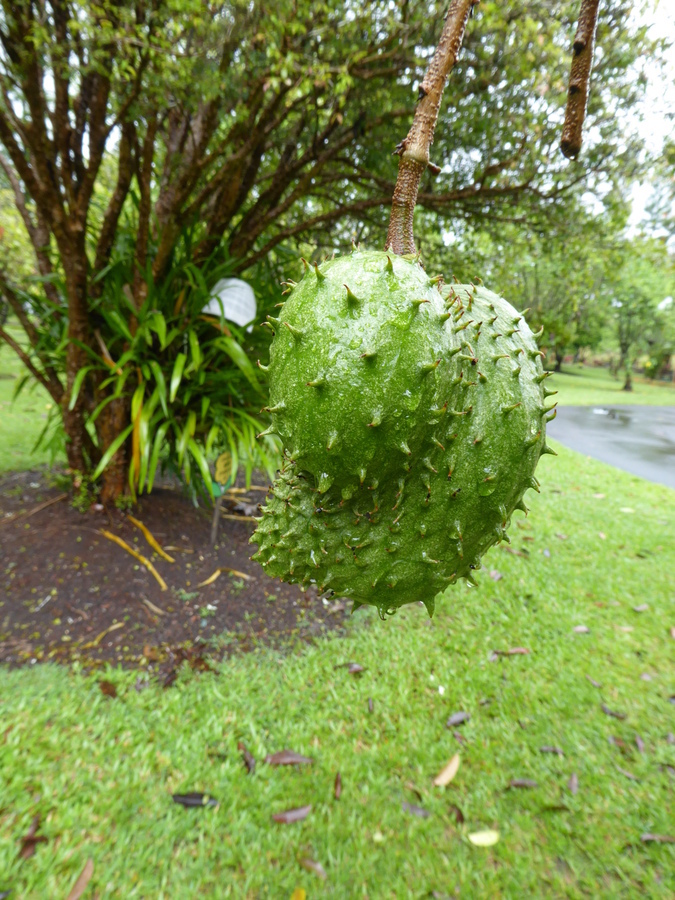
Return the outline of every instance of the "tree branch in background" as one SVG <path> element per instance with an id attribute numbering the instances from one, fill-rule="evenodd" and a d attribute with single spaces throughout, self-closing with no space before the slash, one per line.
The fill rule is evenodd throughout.
<path id="1" fill-rule="evenodd" d="M 42 374 L 35 366 L 28 355 L 14 339 L 10 334 L 0 327 L 0 340 L 6 343 L 17 355 L 26 367 L 40 384 L 46 389 L 56 404 L 60 404 L 63 396 L 63 391 L 59 393 L 54 384 Z"/>
<path id="2" fill-rule="evenodd" d="M 561 149 L 564 156 L 570 159 L 575 159 L 580 151 L 582 144 L 582 131 L 586 113 L 589 90 L 589 84 L 597 24 L 599 0 L 582 0 L 577 29 L 574 40 L 572 61 L 565 118 L 561 142 Z"/>
<path id="3" fill-rule="evenodd" d="M 390 222 L 385 249 L 391 248 L 395 254 L 414 253 L 413 217 L 419 186 L 423 173 L 430 164 L 429 153 L 438 117 L 442 95 L 449 73 L 457 61 L 467 23 L 473 7 L 480 0 L 452 0 L 439 43 L 420 87 L 421 99 L 417 107 L 412 126 L 407 136 L 395 149 L 400 157 L 397 181 L 393 197 Z"/>

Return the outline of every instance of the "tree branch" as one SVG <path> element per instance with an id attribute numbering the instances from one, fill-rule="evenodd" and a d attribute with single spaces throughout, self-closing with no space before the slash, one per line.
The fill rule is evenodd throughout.
<path id="1" fill-rule="evenodd" d="M 58 394 L 50 382 L 35 366 L 30 358 L 10 334 L 0 327 L 0 339 L 8 345 L 16 354 L 34 377 L 47 391 L 53 399 L 55 403 L 60 404 L 63 394 Z"/>
<path id="2" fill-rule="evenodd" d="M 438 46 L 427 70 L 420 88 L 421 99 L 417 107 L 412 126 L 407 136 L 396 149 L 400 157 L 397 182 L 392 202 L 391 217 L 385 248 L 390 248 L 398 254 L 415 252 L 413 229 L 413 216 L 420 182 L 423 174 L 429 164 L 429 148 L 432 143 L 443 91 L 450 71 L 456 62 L 471 11 L 478 0 L 452 0 Z"/>
<path id="3" fill-rule="evenodd" d="M 593 54 L 597 23 L 599 0 L 582 0 L 581 9 L 573 46 L 573 58 L 571 67 L 566 110 L 561 142 L 561 150 L 564 156 L 570 159 L 575 159 L 580 151 L 582 144 L 582 132 L 587 106 L 589 90 L 589 82 L 593 59 Z"/>

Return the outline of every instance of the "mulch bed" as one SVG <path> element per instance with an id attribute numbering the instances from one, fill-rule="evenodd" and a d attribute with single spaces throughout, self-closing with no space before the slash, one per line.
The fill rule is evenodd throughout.
<path id="1" fill-rule="evenodd" d="M 177 485 L 161 487 L 143 498 L 132 512 L 175 562 L 162 559 L 124 512 L 95 505 L 80 513 L 47 471 L 33 471 L 0 476 L 0 662 L 13 666 L 50 660 L 94 667 L 109 663 L 131 668 L 146 667 L 170 684 L 183 660 L 196 669 L 208 666 L 207 658 L 217 659 L 236 650 L 250 650 L 262 644 L 284 644 L 313 639 L 328 631 L 341 628 L 348 613 L 343 602 L 318 599 L 315 588 L 302 593 L 298 587 L 269 579 L 258 564 L 248 559 L 256 548 L 247 542 L 255 523 L 240 516 L 251 515 L 264 498 L 263 490 L 237 494 L 223 502 L 223 514 L 236 517 L 221 519 L 216 546 L 210 544 L 212 509 L 196 508 Z M 122 547 L 102 534 L 103 530 L 118 537 L 151 562 L 167 586 L 164 590 L 148 568 Z M 236 571 L 222 571 L 210 585 L 197 587 L 222 567 Z"/>

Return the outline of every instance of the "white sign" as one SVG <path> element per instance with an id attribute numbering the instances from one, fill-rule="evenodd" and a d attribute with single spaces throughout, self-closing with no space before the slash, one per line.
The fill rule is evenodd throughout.
<path id="1" fill-rule="evenodd" d="M 257 306 L 254 292 L 250 285 L 241 279 L 233 278 L 226 278 L 220 280 L 214 287 L 210 302 L 203 309 L 204 313 L 224 318 L 240 326 L 248 325 L 256 318 Z"/>

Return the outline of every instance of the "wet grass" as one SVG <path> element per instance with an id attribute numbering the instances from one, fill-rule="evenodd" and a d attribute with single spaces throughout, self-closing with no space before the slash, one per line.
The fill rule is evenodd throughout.
<path id="1" fill-rule="evenodd" d="M 35 443 L 46 423 L 48 411 L 53 407 L 53 400 L 38 382 L 32 381 L 26 385 L 16 400 L 13 399 L 16 386 L 26 370 L 12 350 L 0 341 L 0 471 L 23 470 L 50 462 L 50 453 L 46 450 L 33 451 Z M 18 326 L 13 327 L 10 320 L 7 330 L 22 345 L 25 341 L 25 336 Z"/>
<path id="2" fill-rule="evenodd" d="M 546 458 L 541 467 L 542 494 L 530 497 L 530 518 L 515 514 L 510 543 L 489 552 L 477 588 L 455 587 L 439 600 L 433 621 L 416 605 L 385 622 L 358 612 L 350 634 L 292 654 L 262 651 L 225 662 L 219 675 L 186 675 L 173 688 L 135 690 L 136 674 L 112 670 L 104 676 L 117 687 L 118 697 L 104 696 L 96 678 L 44 665 L 0 674 L 0 888 L 26 900 L 66 896 L 89 858 L 95 867 L 87 896 L 111 898 L 267 898 L 318 897 L 522 897 L 667 898 L 675 893 L 675 845 L 640 841 L 646 832 L 673 836 L 672 806 L 675 748 L 672 699 L 675 613 L 675 493 L 558 447 L 559 459 Z M 315 759 L 310 767 L 270 767 L 261 760 L 285 746 Z M 172 792 L 207 791 L 220 801 L 216 808 L 185 809 L 171 802 Z M 19 842 L 37 814 L 46 840 L 29 860 L 18 859 Z M 433 787 L 432 779 L 456 752 L 462 758 L 458 773 L 448 788 Z M 287 825 L 273 823 L 271 814 L 308 804 L 313 810 L 303 821 Z M 486 829 L 499 831 L 499 841 L 490 848 L 473 846 L 468 835 Z M 247 775 L 237 744 L 241 740 L 259 761 L 255 771 Z M 468 723 L 447 729 L 446 718 L 461 709 L 471 714 Z M 302 858 L 321 863 L 326 881 L 301 866 Z M 350 660 L 365 667 L 359 676 L 337 666 Z M 512 779 L 530 779 L 536 786 L 508 789 Z M 333 796 L 336 772 L 344 785 L 339 801 Z M 529 653 L 493 657 L 515 647 Z M 563 755 L 540 750 L 558 746 Z"/>
<path id="3" fill-rule="evenodd" d="M 649 381 L 637 375 L 633 377 L 633 391 L 627 392 L 622 390 L 625 381 L 624 377 L 613 378 L 608 369 L 598 367 L 575 365 L 563 366 L 563 372 L 555 374 L 548 381 L 546 385 L 559 392 L 557 398 L 560 404 L 565 406 L 574 405 L 611 406 L 621 404 L 648 405 L 675 405 L 675 387 L 672 383 Z"/>

